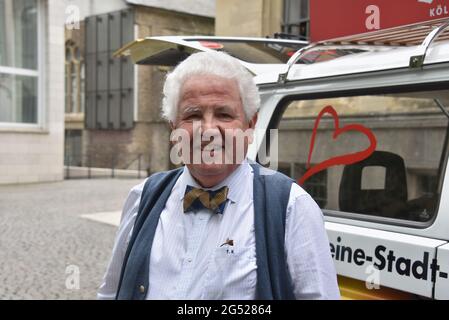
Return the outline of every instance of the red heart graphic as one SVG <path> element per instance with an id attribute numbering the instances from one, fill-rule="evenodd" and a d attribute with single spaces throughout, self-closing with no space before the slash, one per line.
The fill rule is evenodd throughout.
<path id="1" fill-rule="evenodd" d="M 332 106 L 329 105 L 323 108 L 316 119 L 313 131 L 307 164 L 308 169 L 305 173 L 297 182 L 301 185 L 309 178 L 313 175 L 332 166 L 352 164 L 363 160 L 370 156 L 375 150 L 377 143 L 375 136 L 369 128 L 359 124 L 349 124 L 339 129 L 339 118 L 337 113 Z M 313 167 L 309 168 L 316 136 L 319 123 L 322 117 L 322 116 L 327 113 L 331 114 L 334 118 L 335 130 L 333 134 L 333 138 L 334 140 L 341 134 L 348 131 L 357 131 L 366 135 L 370 142 L 370 146 L 365 150 L 357 152 L 334 157 L 319 163 Z"/>

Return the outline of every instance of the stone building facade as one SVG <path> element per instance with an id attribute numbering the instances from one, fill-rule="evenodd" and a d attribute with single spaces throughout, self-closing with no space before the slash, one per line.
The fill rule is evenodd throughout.
<path id="1" fill-rule="evenodd" d="M 169 169 L 171 165 L 169 159 L 169 127 L 161 117 L 160 109 L 162 98 L 161 94 L 164 80 L 169 69 L 160 67 L 139 65 L 132 66 L 132 79 L 125 94 L 132 94 L 132 98 L 127 100 L 127 105 L 121 102 L 119 127 L 113 128 L 111 117 L 114 106 L 114 93 L 110 90 L 108 95 L 102 95 L 101 91 L 95 91 L 95 96 L 99 94 L 108 99 L 106 122 L 102 125 L 100 117 L 101 111 L 97 100 L 96 109 L 93 109 L 89 99 L 90 91 L 89 79 L 93 68 L 97 68 L 97 85 L 101 76 L 98 66 L 98 62 L 101 58 L 101 52 L 97 57 L 97 66 L 93 67 L 86 60 L 86 101 L 83 112 L 78 115 L 74 114 L 66 115 L 66 126 L 68 130 L 74 128 L 79 132 L 75 135 L 66 134 L 66 164 L 97 167 L 113 167 L 121 169 L 135 169 L 140 168 L 146 170 L 150 173 Z M 170 1 L 165 3 L 156 1 L 128 1 L 125 7 L 119 11 L 102 13 L 98 15 L 87 16 L 85 21 L 90 21 L 96 17 L 106 17 L 110 19 L 120 13 L 127 12 L 132 18 L 132 35 L 124 37 L 132 40 L 149 36 L 168 35 L 214 35 L 214 11 L 209 8 L 212 1 L 202 1 L 208 4 L 202 10 L 195 10 L 200 14 L 193 14 L 193 8 L 188 9 L 188 0 L 182 7 L 170 7 Z M 89 43 L 86 38 L 87 22 L 82 22 L 80 30 L 66 32 L 66 45 L 77 42 L 85 61 L 91 53 L 85 51 L 84 44 Z M 109 40 L 109 63 L 123 63 L 112 57 L 113 50 L 119 47 L 111 48 L 112 36 Z M 105 80 L 110 82 L 115 77 L 111 68 Z M 89 112 L 96 113 L 96 119 L 91 123 Z M 92 32 L 87 31 L 87 36 Z M 125 63 L 131 63 L 128 59 Z M 130 41 L 125 41 L 122 45 Z M 122 34 L 124 29 L 122 25 Z"/>

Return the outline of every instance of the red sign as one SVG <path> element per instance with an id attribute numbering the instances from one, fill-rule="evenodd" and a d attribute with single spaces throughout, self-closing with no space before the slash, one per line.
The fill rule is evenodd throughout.
<path id="1" fill-rule="evenodd" d="M 312 42 L 374 31 L 421 22 L 449 17 L 449 0 L 337 0 L 310 0 L 310 36 Z"/>

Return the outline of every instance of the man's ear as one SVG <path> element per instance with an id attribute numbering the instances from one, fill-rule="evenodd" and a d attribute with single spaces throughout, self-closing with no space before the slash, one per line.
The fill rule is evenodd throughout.
<path id="1" fill-rule="evenodd" d="M 255 129 L 255 128 L 257 121 L 258 117 L 258 113 L 256 112 L 253 116 L 249 122 L 249 128 L 254 129 Z"/>
<path id="2" fill-rule="evenodd" d="M 248 129 L 251 129 L 252 131 L 251 135 L 248 142 L 250 144 L 252 144 L 254 140 L 254 130 L 257 122 L 258 116 L 257 112 L 256 112 L 251 119 L 248 124 Z"/>
<path id="3" fill-rule="evenodd" d="M 173 121 L 168 121 L 168 124 L 171 131 L 170 136 L 170 142 L 173 146 L 174 145 L 176 141 L 172 141 L 171 139 L 173 131 L 176 129 L 175 125 Z"/>

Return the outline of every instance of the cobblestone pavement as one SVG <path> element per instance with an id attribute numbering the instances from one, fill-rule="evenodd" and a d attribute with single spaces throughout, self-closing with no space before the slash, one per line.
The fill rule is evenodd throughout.
<path id="1" fill-rule="evenodd" d="M 82 218 L 81 215 L 99 212 L 120 211 L 130 188 L 141 181 L 136 179 L 97 179 L 93 180 L 67 180 L 59 182 L 22 185 L 0 186 L 0 299 L 95 299 L 97 290 L 110 257 L 116 230 L 114 226 Z M 79 269 L 79 289 L 73 288 L 76 284 L 76 273 Z"/>

